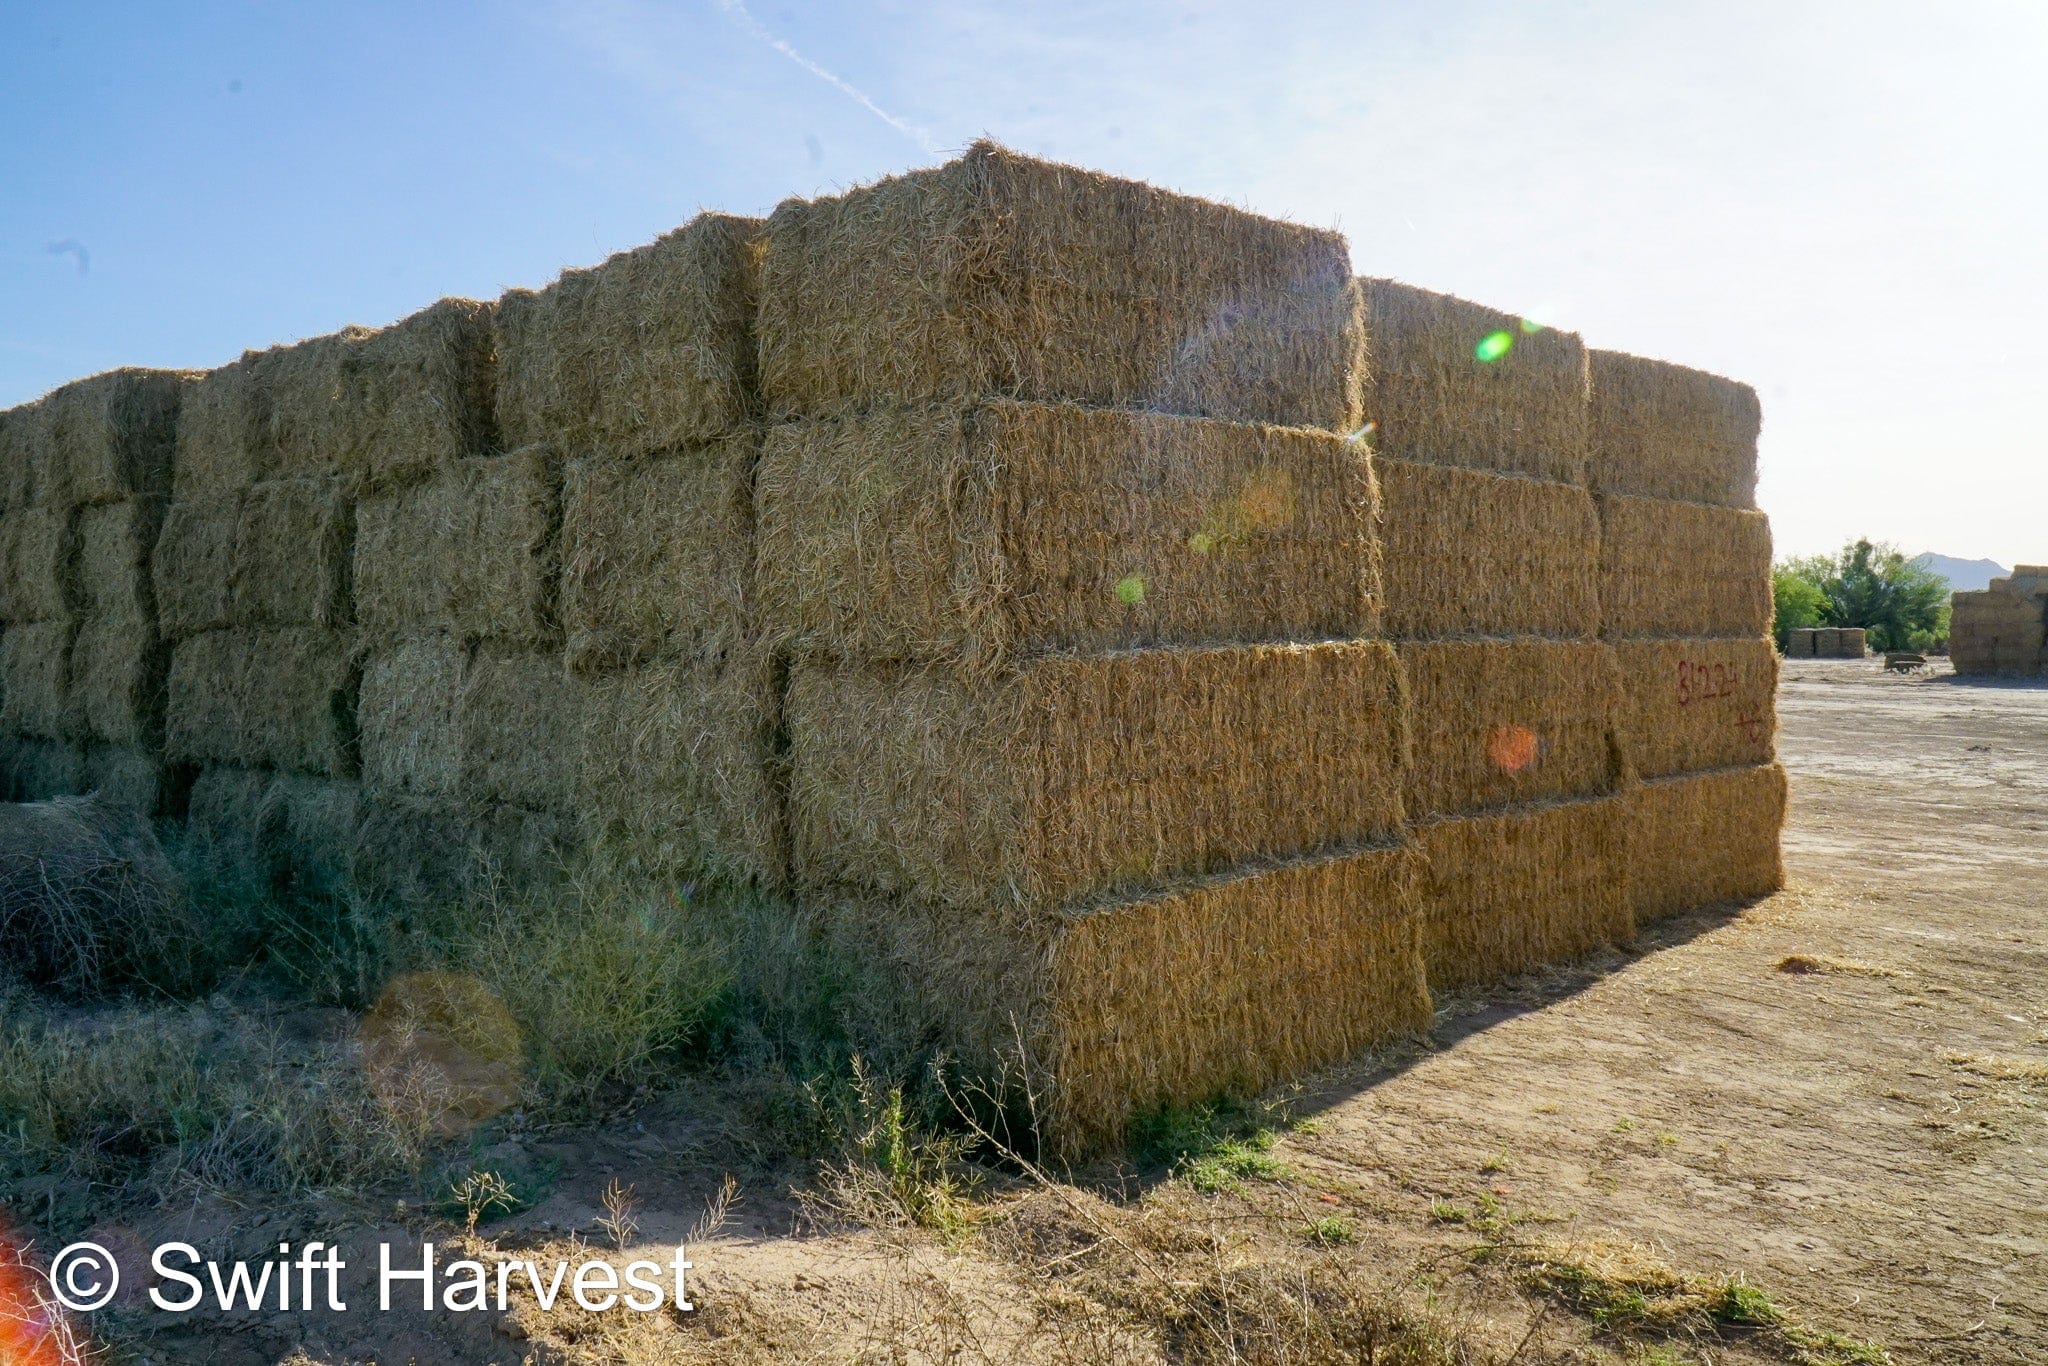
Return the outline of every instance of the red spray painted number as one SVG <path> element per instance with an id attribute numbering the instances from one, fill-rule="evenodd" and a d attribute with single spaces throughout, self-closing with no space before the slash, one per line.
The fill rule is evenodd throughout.
<path id="1" fill-rule="evenodd" d="M 1677 666 L 1677 695 L 1680 706 L 1689 706 L 1696 702 L 1733 697 L 1740 682 L 1740 670 L 1725 663 L 1708 663 L 1682 659 Z"/>

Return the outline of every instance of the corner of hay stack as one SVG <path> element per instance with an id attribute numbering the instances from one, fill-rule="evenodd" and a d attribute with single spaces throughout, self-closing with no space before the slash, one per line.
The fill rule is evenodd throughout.
<path id="1" fill-rule="evenodd" d="M 1603 492 L 1754 508 L 1761 405 L 1751 386 L 1699 370 L 1613 351 L 1595 350 L 1590 353 L 1592 384 L 1590 443 L 1592 483 Z"/>
<path id="2" fill-rule="evenodd" d="M 1713 902 L 1764 896 L 1783 888 L 1785 879 L 1780 841 L 1787 800 L 1786 774 L 1780 765 L 1774 763 L 1653 779 L 1637 785 L 1631 792 L 1634 836 L 1629 886 L 1638 924 Z"/>

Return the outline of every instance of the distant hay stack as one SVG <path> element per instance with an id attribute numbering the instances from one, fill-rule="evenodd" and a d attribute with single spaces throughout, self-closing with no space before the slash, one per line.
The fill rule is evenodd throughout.
<path id="1" fill-rule="evenodd" d="M 2021 578 L 2018 572 L 2009 580 L 1995 580 L 1988 590 L 1954 593 L 1951 598 L 1950 654 L 1957 674 L 2025 676 L 2048 672 L 2048 626 L 2048 588 L 2032 592 L 2016 591 L 2013 580 Z"/>

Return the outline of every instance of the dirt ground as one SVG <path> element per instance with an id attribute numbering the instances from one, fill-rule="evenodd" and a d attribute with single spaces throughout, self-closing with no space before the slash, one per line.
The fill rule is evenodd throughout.
<path id="1" fill-rule="evenodd" d="M 1324 1274 L 1458 1324 L 1466 1360 L 1695 1362 L 1875 1360 L 1729 1332 L 1630 1335 L 1530 1278 L 1530 1249 L 1581 1249 L 1594 1265 L 1634 1256 L 1713 1282 L 1739 1277 L 1800 1323 L 1879 1345 L 1897 1362 L 2048 1362 L 2048 686 L 1965 684 L 1944 672 L 1887 677 L 1875 662 L 1789 661 L 1783 674 L 1781 754 L 1792 775 L 1788 891 L 1751 908 L 1688 916 L 1651 930 L 1633 950 L 1476 996 L 1443 1000 L 1431 1041 L 1319 1076 L 1295 1098 L 1264 1173 L 1211 1190 L 1115 1170 L 1082 1173 L 1074 1183 L 992 1185 L 974 1231 L 944 1239 L 915 1228 L 800 1232 L 791 1172 L 752 1172 L 725 1224 L 693 1245 L 697 1314 L 617 1331 L 513 1314 L 455 1326 L 422 1316 L 345 1323 L 276 1316 L 235 1326 L 134 1324 L 133 1355 L 153 1361 L 392 1360 L 1134 1360 L 1232 1356 L 1187 1336 L 1263 1285 L 1324 1286 Z M 685 1095 L 615 1130 L 557 1145 L 563 1176 L 549 1201 L 486 1232 L 501 1249 L 601 1238 L 599 1192 L 613 1173 L 635 1183 L 641 1245 L 689 1236 L 721 1174 L 707 1155 L 720 1149 Z M 194 1206 L 133 1235 L 164 1238 L 177 1229 L 259 1244 L 279 1237 L 250 1211 Z M 1316 1219 L 1342 1221 L 1341 1247 L 1302 1236 Z M 1164 1311 L 1133 1310 L 1148 1284 Z M 383 1233 L 418 1232 L 401 1214 Z"/>

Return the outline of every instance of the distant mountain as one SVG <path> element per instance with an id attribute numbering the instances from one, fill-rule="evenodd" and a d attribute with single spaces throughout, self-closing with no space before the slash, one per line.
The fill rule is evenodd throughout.
<path id="1" fill-rule="evenodd" d="M 1974 591 L 1986 588 L 1992 578 L 2008 575 L 2012 571 L 1990 559 L 1965 560 L 1932 553 L 1925 553 L 1914 558 L 1913 563 L 1927 568 L 1947 579 L 1953 591 Z"/>

